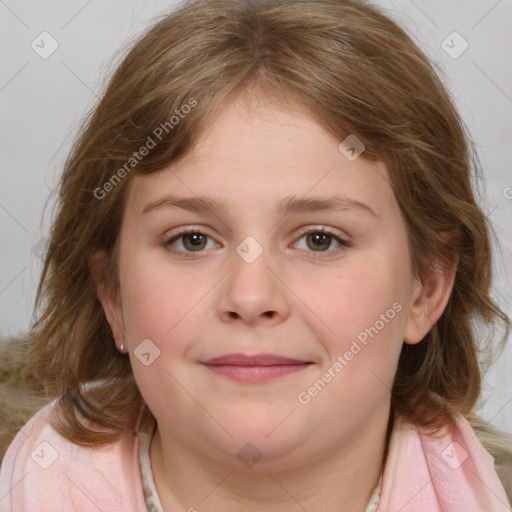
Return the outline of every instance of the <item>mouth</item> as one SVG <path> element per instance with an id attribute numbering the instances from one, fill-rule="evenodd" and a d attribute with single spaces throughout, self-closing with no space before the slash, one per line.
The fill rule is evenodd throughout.
<path id="1" fill-rule="evenodd" d="M 238 354 L 228 354 L 201 362 L 206 368 L 215 373 L 236 381 L 241 382 L 259 383 L 264 382 L 296 373 L 304 370 L 310 367 L 313 363 L 309 361 L 294 359 L 272 354 L 263 354 L 249 355 L 237 353 Z"/>

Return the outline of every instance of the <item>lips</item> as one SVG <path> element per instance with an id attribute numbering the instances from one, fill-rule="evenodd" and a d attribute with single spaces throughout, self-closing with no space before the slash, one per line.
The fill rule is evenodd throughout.
<path id="1" fill-rule="evenodd" d="M 240 353 L 236 353 L 232 354 L 228 354 L 207 360 L 203 364 L 212 365 L 225 365 L 248 366 L 255 366 L 286 365 L 309 364 L 310 361 L 299 360 L 272 354 L 264 354 L 248 355 Z"/>
<path id="2" fill-rule="evenodd" d="M 262 383 L 274 379 L 297 373 L 307 368 L 313 363 L 310 361 L 295 359 L 273 354 L 262 354 L 250 355 L 238 353 L 234 354 L 228 354 L 207 360 L 202 363 L 210 370 L 214 373 L 238 382 L 255 383 Z"/>

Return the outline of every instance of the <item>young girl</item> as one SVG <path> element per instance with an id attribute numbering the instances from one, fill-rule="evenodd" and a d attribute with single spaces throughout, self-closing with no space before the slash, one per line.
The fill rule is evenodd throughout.
<path id="1" fill-rule="evenodd" d="M 475 323 L 508 325 L 508 318 L 490 298 L 491 258 L 488 221 L 474 200 L 470 177 L 478 168 L 461 121 L 450 98 L 424 54 L 396 24 L 362 0 L 266 0 L 260 1 L 194 0 L 160 21 L 135 44 L 116 72 L 67 160 L 59 191 L 59 204 L 38 292 L 39 315 L 27 339 L 16 345 L 17 360 L 26 362 L 40 399 L 47 402 L 19 431 L 5 454 L 0 475 L 0 511 L 204 511 L 485 512 L 511 511 L 512 455 L 510 438 L 497 433 L 474 414 L 482 385 Z"/>

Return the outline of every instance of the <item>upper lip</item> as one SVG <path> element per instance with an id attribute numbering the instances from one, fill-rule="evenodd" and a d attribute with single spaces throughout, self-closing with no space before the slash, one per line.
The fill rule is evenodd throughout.
<path id="1" fill-rule="evenodd" d="M 241 353 L 233 353 L 220 356 L 204 361 L 203 364 L 212 365 L 229 365 L 248 366 L 253 365 L 266 366 L 270 365 L 303 364 L 311 363 L 311 361 L 301 360 L 295 359 L 273 354 L 259 354 L 249 355 Z"/>

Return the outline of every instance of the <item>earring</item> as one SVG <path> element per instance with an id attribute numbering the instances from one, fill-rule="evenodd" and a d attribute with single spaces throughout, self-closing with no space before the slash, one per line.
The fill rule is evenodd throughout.
<path id="1" fill-rule="evenodd" d="M 124 353 L 124 343 L 121 343 L 120 347 L 119 349 L 121 353 Z"/>

